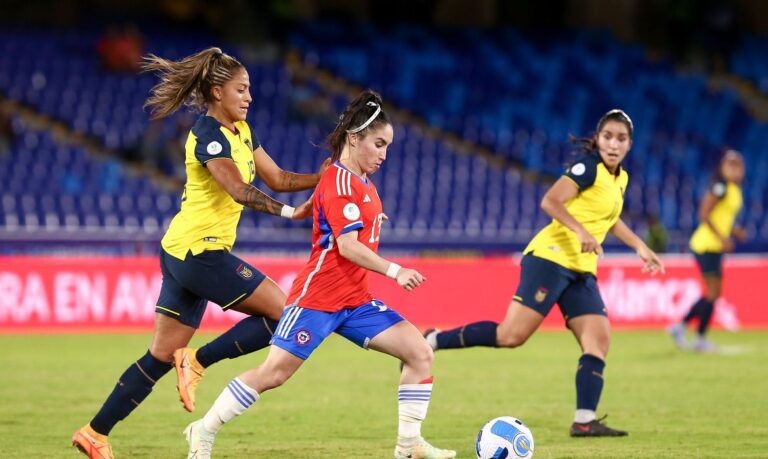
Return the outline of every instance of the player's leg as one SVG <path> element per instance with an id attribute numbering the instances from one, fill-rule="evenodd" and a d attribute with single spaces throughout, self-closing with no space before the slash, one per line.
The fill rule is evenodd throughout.
<path id="1" fill-rule="evenodd" d="M 199 324 L 206 307 L 207 302 L 181 286 L 176 280 L 169 269 L 167 255 L 163 252 L 160 257 L 163 281 L 156 309 L 155 328 L 150 349 L 124 371 L 113 390 L 91 422 L 76 432 L 72 439 L 73 444 L 90 457 L 110 457 L 111 451 L 107 441 L 107 437 L 115 425 L 126 417 L 148 396 L 156 382 L 172 368 L 171 359 L 175 349 L 186 346 Z M 103 452 L 110 450 L 109 455 Z"/>
<path id="2" fill-rule="evenodd" d="M 194 410 L 196 388 L 203 376 L 205 368 L 221 360 L 235 358 L 267 347 L 283 309 L 286 296 L 275 283 L 248 263 L 224 251 L 203 252 L 196 257 L 188 256 L 188 264 L 194 264 L 195 268 L 187 271 L 183 282 L 200 295 L 217 303 L 224 309 L 232 309 L 252 316 L 243 319 L 217 338 L 198 349 L 190 348 L 182 348 L 175 351 L 174 360 L 178 381 L 177 386 L 184 407 L 190 412 Z"/>
<path id="3" fill-rule="evenodd" d="M 713 312 L 715 301 L 720 297 L 722 265 L 722 254 L 712 253 L 695 254 L 702 275 L 705 289 L 704 294 L 691 306 L 688 312 L 680 322 L 669 327 L 668 331 L 679 348 L 686 349 L 690 346 L 685 338 L 685 328 L 688 323 L 695 319 L 699 320 L 699 329 L 698 338 L 695 343 L 696 349 L 710 350 L 711 344 L 704 338 Z"/>
<path id="4" fill-rule="evenodd" d="M 560 306 L 567 323 L 580 345 L 582 353 L 579 359 L 575 378 L 577 398 L 576 410 L 570 432 L 571 436 L 625 436 L 626 432 L 607 427 L 596 418 L 596 412 L 604 384 L 603 377 L 606 357 L 610 346 L 610 324 L 594 276 L 586 276 L 571 284 L 563 293 L 559 301 Z"/>
<path id="5" fill-rule="evenodd" d="M 158 380 L 173 368 L 171 358 L 174 349 L 186 346 L 196 329 L 164 315 L 158 313 L 155 320 L 155 331 L 150 349 L 123 372 L 113 390 L 92 420 L 73 435 L 73 444 L 91 458 L 111 457 L 111 451 L 109 447 L 107 437 L 116 424 L 127 417 L 150 393 Z"/>
<path id="6" fill-rule="evenodd" d="M 401 360 L 403 364 L 398 392 L 398 435 L 395 453 L 395 458 L 455 458 L 455 451 L 438 449 L 432 446 L 421 437 L 421 426 L 426 416 L 433 387 L 433 379 L 431 375 L 433 352 L 419 330 L 381 302 L 375 300 L 351 311 L 346 321 L 338 328 L 337 333 L 364 348 L 368 348 L 391 355 Z"/>
<path id="7" fill-rule="evenodd" d="M 568 271 L 555 263 L 527 254 L 522 260 L 519 286 L 503 322 L 499 324 L 491 321 L 476 322 L 443 332 L 437 330 L 426 333 L 427 340 L 435 350 L 477 346 L 500 347 L 517 347 L 525 343 L 541 323 L 567 284 Z"/>
<path id="8" fill-rule="evenodd" d="M 234 378 L 221 393 L 203 418 L 190 424 L 184 431 L 190 446 L 189 456 L 201 459 L 209 457 L 213 446 L 214 437 L 224 425 L 243 413 L 260 398 L 260 394 L 281 385 L 295 373 L 309 356 L 335 328 L 338 321 L 336 314 L 304 309 L 297 307 L 288 307 L 284 312 L 277 326 L 272 346 L 265 362 L 261 365 Z"/>

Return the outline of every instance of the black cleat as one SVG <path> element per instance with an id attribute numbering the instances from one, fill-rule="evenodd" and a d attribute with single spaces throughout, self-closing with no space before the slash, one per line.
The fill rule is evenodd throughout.
<path id="1" fill-rule="evenodd" d="M 610 437 L 627 436 L 628 432 L 610 428 L 601 422 L 608 416 L 606 415 L 599 419 L 593 420 L 587 423 L 578 423 L 574 422 L 570 428 L 570 437 Z"/>

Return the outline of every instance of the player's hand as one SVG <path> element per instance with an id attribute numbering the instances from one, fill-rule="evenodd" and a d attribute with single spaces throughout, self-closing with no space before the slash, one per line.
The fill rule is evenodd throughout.
<path id="1" fill-rule="evenodd" d="M 427 279 L 417 271 L 413 269 L 407 268 L 401 268 L 398 273 L 396 277 L 397 282 L 400 286 L 408 291 L 411 291 L 417 287 L 423 282 Z"/>
<path id="2" fill-rule="evenodd" d="M 651 250 L 647 247 L 642 247 L 636 252 L 640 257 L 645 263 L 645 264 L 642 270 L 643 273 L 649 273 L 653 276 L 659 273 L 665 274 L 665 268 L 661 260 L 656 253 Z"/>
<path id="3" fill-rule="evenodd" d="M 327 169 L 331 164 L 331 158 L 329 157 L 324 160 L 319 169 L 318 174 L 319 175 L 321 176 Z"/>
<path id="4" fill-rule="evenodd" d="M 723 251 L 727 253 L 733 252 L 734 248 L 734 243 L 733 239 L 729 238 L 723 238 L 722 241 Z"/>
<path id="5" fill-rule="evenodd" d="M 312 215 L 313 207 L 313 200 L 314 192 L 309 198 L 309 199 L 296 208 L 292 217 L 295 220 L 299 220 L 304 219 Z"/>
<path id="6" fill-rule="evenodd" d="M 746 240 L 748 236 L 748 234 L 746 230 L 742 227 L 737 226 L 733 228 L 732 232 L 732 236 L 737 240 L 742 242 Z"/>
<path id="7" fill-rule="evenodd" d="M 601 257 L 602 257 L 604 253 L 601 245 L 590 233 L 585 230 L 583 230 L 577 233 L 578 238 L 581 245 L 581 253 L 594 253 Z"/>

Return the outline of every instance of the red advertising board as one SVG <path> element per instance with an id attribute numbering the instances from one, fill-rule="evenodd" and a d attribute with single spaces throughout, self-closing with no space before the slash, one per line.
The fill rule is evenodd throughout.
<path id="1" fill-rule="evenodd" d="M 0 333 L 59 332 L 103 332 L 119 330 L 151 330 L 155 304 L 162 280 L 157 257 L 56 257 L 20 256 L 16 257 L 0 257 Z M 519 258 L 493 257 L 489 258 L 394 258 L 402 265 L 416 268 L 427 277 L 427 282 L 411 293 L 402 290 L 390 279 L 372 273 L 371 289 L 375 296 L 400 312 L 419 327 L 435 326 L 446 327 L 484 319 L 501 320 L 517 285 L 519 274 Z M 701 293 L 700 277 L 691 256 L 666 258 L 667 275 L 652 277 L 641 273 L 639 258 L 622 256 L 603 258 L 598 275 L 599 285 L 614 327 L 661 327 L 681 317 Z M 717 306 L 714 319 L 715 325 L 729 329 L 768 327 L 768 308 L 761 294 L 755 294 L 755 287 L 768 282 L 768 257 L 726 257 L 724 273 L 724 293 Z M 273 279 L 287 292 L 298 268 L 306 261 L 302 257 L 248 257 L 249 261 Z M 222 329 L 243 317 L 235 311 L 223 312 L 211 304 L 203 323 L 203 329 Z M 563 321 L 555 307 L 545 322 L 545 326 L 559 328 Z"/>

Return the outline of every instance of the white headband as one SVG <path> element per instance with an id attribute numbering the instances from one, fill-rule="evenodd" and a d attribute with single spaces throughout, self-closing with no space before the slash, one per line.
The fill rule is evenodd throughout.
<path id="1" fill-rule="evenodd" d="M 627 113 L 620 109 L 612 109 L 605 114 L 601 119 L 601 122 L 609 116 L 614 115 L 619 115 L 624 118 L 624 119 L 629 125 L 630 130 L 633 131 L 634 129 L 633 123 L 631 119 L 627 114 Z M 600 126 L 598 122 L 598 131 Z"/>
<path id="2" fill-rule="evenodd" d="M 369 106 L 375 106 L 376 110 L 370 118 L 357 128 L 347 130 L 346 132 L 352 134 L 360 132 L 371 124 L 381 112 L 381 108 L 376 102 L 370 101 L 366 104 Z"/>

